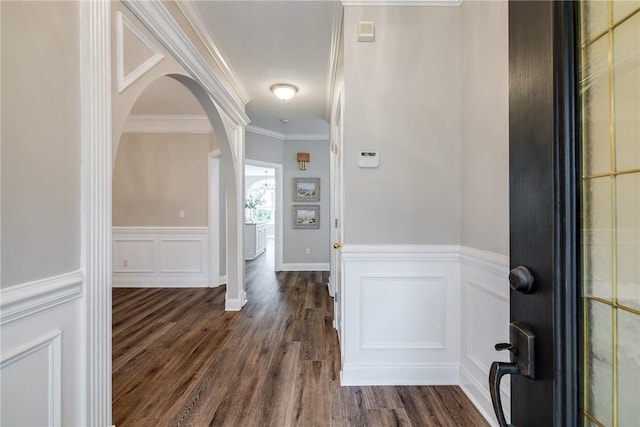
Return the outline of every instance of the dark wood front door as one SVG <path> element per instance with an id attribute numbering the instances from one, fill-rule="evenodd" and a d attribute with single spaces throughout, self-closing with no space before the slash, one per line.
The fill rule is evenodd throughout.
<path id="1" fill-rule="evenodd" d="M 526 267 L 534 279 L 530 289 L 523 285 L 530 277 L 521 272 L 511 280 L 511 330 L 518 332 L 499 349 L 512 352 L 511 362 L 492 365 L 494 384 L 501 374 L 511 374 L 511 424 L 518 426 L 637 426 L 640 419 L 640 228 L 640 1 L 582 0 L 578 2 L 514 1 L 509 2 L 510 124 L 510 267 Z M 530 369 L 521 330 L 536 338 L 531 360 L 536 369 Z"/>
<path id="2" fill-rule="evenodd" d="M 575 426 L 578 409 L 578 329 L 579 303 L 577 287 L 577 194 L 578 183 L 577 136 L 574 128 L 576 113 L 575 10 L 573 2 L 513 1 L 509 3 L 510 125 L 510 268 L 526 267 L 534 277 L 531 289 L 513 290 L 519 285 L 512 280 L 511 301 L 511 325 L 525 325 L 536 338 L 530 375 L 511 375 L 511 424 L 518 426 Z M 513 352 L 512 360 L 521 363 L 526 356 L 521 347 Z"/>

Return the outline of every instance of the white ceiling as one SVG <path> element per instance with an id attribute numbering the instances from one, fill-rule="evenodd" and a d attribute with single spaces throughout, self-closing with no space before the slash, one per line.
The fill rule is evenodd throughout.
<path id="1" fill-rule="evenodd" d="M 216 44 L 238 75 L 252 99 L 247 105 L 246 110 L 252 125 L 286 134 L 328 133 L 328 125 L 325 120 L 326 96 L 331 39 L 334 13 L 341 6 L 339 1 L 274 1 L 270 0 L 256 1 L 235 0 L 231 1 L 196 1 L 192 3 Z M 300 89 L 297 95 L 289 101 L 279 101 L 270 91 L 270 85 L 283 82 L 292 83 Z M 284 124 L 279 121 L 283 118 L 289 119 L 290 123 Z"/>

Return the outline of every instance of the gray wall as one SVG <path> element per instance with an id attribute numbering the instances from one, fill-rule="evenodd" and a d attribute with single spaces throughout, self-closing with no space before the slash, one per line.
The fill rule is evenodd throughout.
<path id="1" fill-rule="evenodd" d="M 460 13 L 457 7 L 364 7 L 346 6 L 344 18 L 345 121 L 344 138 L 344 242 L 350 244 L 458 244 L 460 240 L 460 175 L 461 113 Z M 357 26 L 360 20 L 375 21 L 376 42 L 372 43 L 356 42 Z M 379 151 L 381 166 L 377 169 L 358 169 L 357 156 L 361 150 Z"/>
<path id="2" fill-rule="evenodd" d="M 330 220 L 329 179 L 329 141 L 287 141 L 246 132 L 245 139 L 245 151 L 247 159 L 283 164 L 283 263 L 329 263 L 330 247 L 329 224 Z M 293 191 L 292 182 L 293 177 L 316 177 L 321 179 L 321 202 L 317 203 L 320 207 L 320 230 L 301 230 L 292 228 L 292 195 Z M 299 171 L 296 159 L 296 152 L 310 152 L 311 160 L 306 171 Z M 305 253 L 306 247 L 311 250 L 310 256 Z"/>
<path id="3" fill-rule="evenodd" d="M 469 1 L 462 4 L 462 162 L 462 212 L 461 245 L 503 254 L 509 254 L 509 189 L 508 164 L 509 144 L 508 113 L 508 4 L 504 2 L 477 2 Z"/>
<path id="4" fill-rule="evenodd" d="M 78 26 L 68 24 L 79 21 L 79 4 L 74 2 L 3 2 L 1 16 L 1 119 L 2 127 L 1 192 L 2 196 L 1 217 L 2 273 L 1 286 L 5 287 L 80 269 L 81 227 L 80 145 L 79 40 Z"/>
<path id="5" fill-rule="evenodd" d="M 282 140 L 249 132 L 245 132 L 245 157 L 249 159 L 281 164 L 283 163 L 284 143 Z"/>
<path id="6" fill-rule="evenodd" d="M 330 192 L 329 141 L 286 141 L 284 148 L 284 163 L 283 167 L 284 185 L 284 263 L 328 263 L 330 259 Z M 292 229 L 292 208 L 294 204 L 320 205 L 320 229 Z M 320 203 L 293 203 L 293 179 L 298 177 L 307 178 L 320 178 Z M 298 152 L 310 152 L 310 161 L 305 171 L 300 171 L 295 157 Z M 311 253 L 306 256 L 305 249 L 310 248 Z"/>

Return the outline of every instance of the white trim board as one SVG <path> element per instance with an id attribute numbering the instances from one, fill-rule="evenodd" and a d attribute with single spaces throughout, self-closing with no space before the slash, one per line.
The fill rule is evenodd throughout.
<path id="1" fill-rule="evenodd" d="M 117 79 L 117 85 L 118 93 L 122 93 L 127 88 L 161 61 L 164 57 L 160 50 L 147 38 L 145 34 L 119 11 L 116 14 L 116 57 Z M 151 56 L 132 71 L 126 75 L 124 68 L 125 58 L 124 33 L 126 27 L 139 41 L 149 49 Z"/>
<path id="2" fill-rule="evenodd" d="M 263 128 L 252 125 L 247 125 L 245 129 L 246 132 L 269 137 L 283 141 L 322 141 L 329 140 L 329 134 L 286 134 L 268 129 Z"/>
<path id="3" fill-rule="evenodd" d="M 281 265 L 282 269 L 278 271 L 296 271 L 294 272 L 301 271 L 329 271 L 330 269 L 329 263 L 284 263 Z"/>
<path id="4" fill-rule="evenodd" d="M 107 1 L 80 2 L 81 82 L 82 111 L 81 116 L 82 193 L 81 197 L 82 211 L 82 245 L 81 264 L 85 274 L 84 296 L 81 318 L 76 324 L 82 325 L 84 345 L 80 354 L 79 375 L 83 384 L 79 399 L 82 406 L 79 425 L 108 425 L 111 421 L 112 398 L 111 381 L 111 320 L 112 316 L 111 265 L 112 138 L 112 112 L 111 60 L 112 56 L 111 35 L 111 2 Z"/>
<path id="5" fill-rule="evenodd" d="M 218 106 L 236 123 L 245 126 L 251 121 L 242 108 L 236 101 L 216 75 L 209 64 L 201 54 L 175 19 L 162 3 L 157 0 L 153 1 L 123 0 L 123 2 L 154 36 L 195 79 L 214 97 Z"/>
<path id="6" fill-rule="evenodd" d="M 398 386 L 423 385 L 457 385 L 459 382 L 459 367 L 457 363 L 432 364 L 415 364 L 406 364 L 408 365 L 394 364 L 350 365 L 342 370 L 340 374 L 340 381 L 341 386 L 375 386 L 394 385 Z"/>
<path id="7" fill-rule="evenodd" d="M 328 65 L 327 94 L 327 101 L 325 109 L 325 120 L 330 123 L 332 109 L 334 100 L 335 88 L 338 71 L 338 62 L 342 46 L 343 23 L 344 7 L 337 7 L 334 14 L 332 26 L 331 46 Z"/>
<path id="8" fill-rule="evenodd" d="M 240 311 L 243 306 L 248 302 L 246 291 L 243 291 L 240 299 L 232 299 L 228 297 L 228 295 L 225 296 L 225 311 Z"/>
<path id="9" fill-rule="evenodd" d="M 13 365 L 14 369 L 22 370 L 21 375 L 26 379 L 33 370 L 37 358 L 33 356 L 40 352 L 46 352 L 46 379 L 45 390 L 47 401 L 34 403 L 32 396 L 30 404 L 45 404 L 47 415 L 47 425 L 54 426 L 62 426 L 62 331 L 57 329 L 40 337 L 2 354 L 0 361 L 0 372 Z M 2 408 L 6 411 L 15 413 L 10 419 L 20 417 L 24 423 L 24 413 L 17 413 L 16 408 Z M 22 386 L 33 392 L 27 385 Z M 42 365 L 36 368 L 42 369 Z M 35 377 L 30 380 L 37 380 Z"/>
<path id="10" fill-rule="evenodd" d="M 82 296 L 83 292 L 84 275 L 82 271 L 78 270 L 69 273 L 42 279 L 3 289 L 0 293 L 0 326 L 67 302 Z"/>
<path id="11" fill-rule="evenodd" d="M 242 82 L 211 34 L 204 22 L 202 17 L 195 7 L 189 2 L 179 0 L 176 4 L 205 46 L 215 62 L 220 68 L 225 77 L 228 79 L 232 87 L 243 103 L 247 104 L 251 99 L 249 94 Z"/>

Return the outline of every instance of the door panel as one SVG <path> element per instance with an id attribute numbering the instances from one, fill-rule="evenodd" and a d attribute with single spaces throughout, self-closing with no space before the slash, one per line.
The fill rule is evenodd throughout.
<path id="1" fill-rule="evenodd" d="M 511 321 L 527 325 L 535 336 L 535 379 L 511 374 L 512 424 L 519 426 L 576 426 L 578 393 L 577 330 L 578 304 L 576 270 L 577 249 L 576 224 L 577 173 L 575 125 L 575 11 L 573 2 L 513 1 L 509 3 L 510 109 L 510 267 L 527 266 L 534 275 L 534 284 L 530 294 L 511 290 Z"/>
<path id="2" fill-rule="evenodd" d="M 553 136 L 553 75 L 551 43 L 552 27 L 552 5 L 547 2 L 511 2 L 509 6 L 510 24 L 510 255 L 511 268 L 527 266 L 534 275 L 534 290 L 529 295 L 511 291 L 511 321 L 525 322 L 534 331 L 536 338 L 537 379 L 533 380 L 519 375 L 511 375 L 512 413 L 512 425 L 553 425 L 553 323 L 552 289 L 553 279 Z"/>
<path id="3" fill-rule="evenodd" d="M 331 165 L 332 190 L 331 199 L 332 203 L 331 210 L 332 214 L 331 235 L 333 243 L 331 262 L 331 275 L 332 291 L 334 299 L 334 326 L 338 333 L 341 345 L 343 341 L 342 328 L 342 306 L 343 290 L 341 249 L 343 241 L 343 158 L 342 154 L 343 148 L 343 113 L 344 109 L 343 92 L 341 88 L 336 106 L 331 153 L 332 158 Z"/>
<path id="4" fill-rule="evenodd" d="M 534 275 L 534 287 L 528 294 L 511 290 L 511 321 L 526 324 L 535 336 L 536 379 L 512 374 L 512 424 L 519 426 L 633 426 L 640 418 L 640 253 L 640 1 L 585 0 L 580 2 L 510 2 L 510 251 L 512 267 L 526 265 Z"/>

